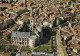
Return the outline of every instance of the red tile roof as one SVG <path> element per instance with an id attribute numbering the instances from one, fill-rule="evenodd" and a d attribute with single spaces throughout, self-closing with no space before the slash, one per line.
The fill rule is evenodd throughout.
<path id="1" fill-rule="evenodd" d="M 49 19 L 49 17 L 44 17 L 45 19 Z"/>
<path id="2" fill-rule="evenodd" d="M 73 23 L 73 21 L 70 21 L 70 23 Z"/>
<path id="3" fill-rule="evenodd" d="M 29 5 L 32 3 L 30 2 L 25 3 Z"/>

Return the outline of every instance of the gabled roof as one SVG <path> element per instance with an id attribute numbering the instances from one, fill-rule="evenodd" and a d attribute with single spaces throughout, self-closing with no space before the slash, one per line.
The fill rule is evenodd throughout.
<path id="1" fill-rule="evenodd" d="M 25 3 L 28 4 L 28 5 L 32 3 L 30 2 Z"/>
<path id="2" fill-rule="evenodd" d="M 11 37 L 29 37 L 30 36 L 30 32 L 22 32 L 16 31 L 12 31 Z"/>
<path id="3" fill-rule="evenodd" d="M 71 23 L 73 23 L 73 21 L 68 21 Z"/>
<path id="4" fill-rule="evenodd" d="M 11 5 L 12 4 L 6 3 L 0 3 L 1 6 L 7 5 Z"/>

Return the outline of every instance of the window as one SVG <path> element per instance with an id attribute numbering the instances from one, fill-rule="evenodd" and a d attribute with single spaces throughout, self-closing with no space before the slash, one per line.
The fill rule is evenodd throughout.
<path id="1" fill-rule="evenodd" d="M 19 41 L 21 41 L 21 38 L 19 38 Z"/>
<path id="2" fill-rule="evenodd" d="M 80 46 L 80 41 L 78 43 Z"/>

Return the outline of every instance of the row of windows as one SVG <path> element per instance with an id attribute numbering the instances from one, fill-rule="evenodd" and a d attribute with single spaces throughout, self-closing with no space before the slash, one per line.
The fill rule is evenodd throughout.
<path id="1" fill-rule="evenodd" d="M 28 41 L 28 39 L 26 38 L 15 38 L 15 37 L 11 40 L 17 40 L 22 41 L 20 40 L 24 41 Z"/>
<path id="2" fill-rule="evenodd" d="M 21 41 L 13 41 L 13 43 L 25 44 L 29 44 L 29 42 L 23 42 L 25 41 L 19 42 Z M 35 44 L 33 40 L 32 42 L 33 46 Z"/>
<path id="3" fill-rule="evenodd" d="M 21 42 L 13 41 L 13 43 L 25 44 L 30 44 L 27 42 Z"/>

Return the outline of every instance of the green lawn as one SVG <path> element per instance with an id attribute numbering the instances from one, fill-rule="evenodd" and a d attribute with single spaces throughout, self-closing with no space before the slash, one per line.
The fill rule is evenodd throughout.
<path id="1" fill-rule="evenodd" d="M 5 48 L 5 46 L 4 45 L 0 45 L 0 52 L 3 52 Z"/>
<path id="2" fill-rule="evenodd" d="M 30 48 L 25 46 L 24 45 L 21 49 L 21 51 L 30 51 Z"/>
<path id="3" fill-rule="evenodd" d="M 12 46 L 0 45 L 0 52 L 7 52 L 5 51 L 9 52 L 9 51 L 13 52 L 17 50 L 17 46 Z"/>
<path id="4" fill-rule="evenodd" d="M 40 47 L 34 50 L 34 52 L 49 52 L 49 46 L 40 46 Z"/>
<path id="5" fill-rule="evenodd" d="M 50 39 L 48 42 L 43 45 L 49 45 L 49 43 Z"/>
<path id="6" fill-rule="evenodd" d="M 0 40 L 0 44 L 8 44 L 8 41 L 2 40 L 1 42 Z"/>
<path id="7" fill-rule="evenodd" d="M 53 41 L 53 37 L 51 37 L 51 39 L 46 43 L 40 46 L 36 49 L 34 49 L 34 52 L 45 52 L 49 53 L 53 52 L 52 48 L 53 50 L 53 43 L 52 45 Z M 51 43 L 51 44 L 50 45 L 50 43 Z"/>
<path id="8" fill-rule="evenodd" d="M 16 49 L 17 51 L 17 46 L 9 46 L 8 50 L 12 50 L 13 53 Z"/>

